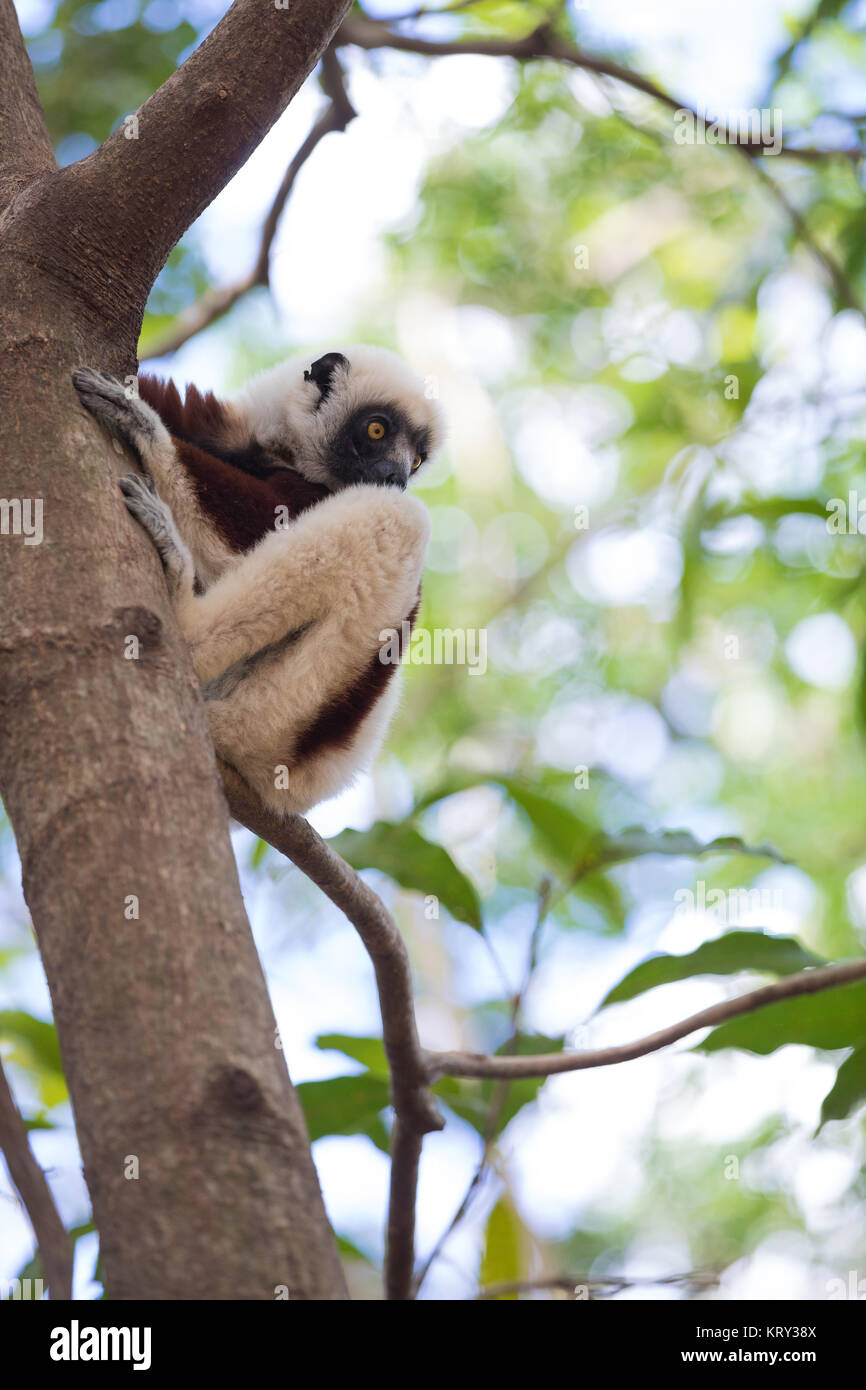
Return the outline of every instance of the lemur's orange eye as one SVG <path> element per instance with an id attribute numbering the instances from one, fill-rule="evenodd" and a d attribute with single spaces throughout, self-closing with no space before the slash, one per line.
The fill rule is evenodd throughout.
<path id="1" fill-rule="evenodd" d="M 380 420 L 373 420 L 368 425 L 367 431 L 369 439 L 376 440 L 381 440 L 385 434 L 385 426 Z"/>
<path id="2" fill-rule="evenodd" d="M 420 454 L 415 456 L 412 466 L 412 472 L 416 471 L 420 465 L 422 461 Z"/>

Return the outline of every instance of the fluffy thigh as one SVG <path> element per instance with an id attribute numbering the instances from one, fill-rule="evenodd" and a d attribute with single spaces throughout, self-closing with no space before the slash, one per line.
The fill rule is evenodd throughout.
<path id="1" fill-rule="evenodd" d="M 388 632 L 415 618 L 430 522 L 423 504 L 396 489 L 362 485 L 346 489 L 267 537 L 199 598 L 186 591 L 178 597 L 178 612 L 204 690 L 216 751 L 254 787 L 264 802 L 278 812 L 304 811 L 342 789 L 375 755 L 396 702 L 399 666 L 379 658 Z"/>

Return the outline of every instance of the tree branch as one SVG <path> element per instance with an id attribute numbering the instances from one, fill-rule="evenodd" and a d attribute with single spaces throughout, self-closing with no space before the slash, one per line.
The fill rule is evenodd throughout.
<path id="1" fill-rule="evenodd" d="M 430 1088 L 427 1059 L 418 1039 L 410 964 L 401 934 L 381 900 L 300 815 L 278 818 L 266 810 L 244 780 L 231 767 L 220 766 L 231 815 L 286 856 L 342 910 L 359 935 L 373 963 L 381 1011 L 384 1046 L 390 1069 L 392 1101 L 395 1113 L 385 1272 L 386 1295 L 390 1299 L 410 1299 L 414 1258 L 415 1201 L 421 1145 L 424 1134 L 445 1127 Z"/>
<path id="2" fill-rule="evenodd" d="M 155 342 L 142 356 L 142 360 L 160 357 L 173 352 L 229 312 L 239 300 L 255 288 L 268 286 L 270 278 L 270 254 L 281 217 L 301 169 L 324 137 L 331 132 L 343 131 L 356 115 L 345 88 L 344 75 L 333 47 L 322 56 L 321 84 L 329 98 L 329 104 L 319 116 L 289 164 L 263 224 L 259 248 L 255 264 L 247 274 L 229 286 L 210 289 L 201 298 L 180 314 L 169 332 Z"/>
<path id="3" fill-rule="evenodd" d="M 12 0 L 0 0 L 0 52 L 2 56 L 3 78 L 0 88 L 0 211 L 6 206 L 20 189 L 36 176 L 56 170 L 56 163 L 33 73 Z"/>
<path id="4" fill-rule="evenodd" d="M 396 33 L 383 22 L 353 17 L 344 21 L 337 35 L 337 44 L 349 43 L 367 50 L 386 47 L 431 57 L 468 53 L 513 58 L 522 61 L 547 58 L 617 81 L 652 98 L 674 112 L 688 112 L 695 121 L 701 119 L 695 108 L 673 96 L 642 75 L 600 55 L 592 54 L 543 25 L 521 39 L 470 37 L 451 41 L 437 41 Z M 725 142 L 747 158 L 767 189 L 788 215 L 798 236 L 828 272 L 840 302 L 847 307 L 860 308 L 857 297 L 842 268 L 815 240 L 805 219 L 763 167 L 760 158 L 767 148 L 760 142 L 743 141 L 723 122 L 717 122 Z M 783 145 L 778 153 L 803 161 L 825 160 L 841 155 L 856 164 L 864 157 L 860 144 L 845 149 L 822 150 Z"/>
<path id="5" fill-rule="evenodd" d="M 394 32 L 385 22 L 353 17 L 344 21 L 337 34 L 338 45 L 349 44 L 368 50 L 386 47 L 431 58 L 467 54 L 512 58 L 522 61 L 537 59 L 552 59 L 620 82 L 651 97 L 674 111 L 688 112 L 697 120 L 700 114 L 687 103 L 669 94 L 650 80 L 612 60 L 587 51 L 543 25 L 522 38 L 484 38 L 473 35 L 456 40 L 433 40 Z M 796 159 L 807 161 L 830 158 L 841 155 L 855 161 L 863 157 L 859 146 L 840 150 L 804 149 L 783 145 L 780 152 Z M 765 147 L 761 142 L 738 142 L 722 121 L 718 126 L 725 137 L 724 143 L 736 144 L 751 156 L 762 155 Z"/>
<path id="6" fill-rule="evenodd" d="M 408 1301 L 415 1297 L 414 1285 L 415 1228 L 418 1176 L 424 1133 L 416 1126 L 405 1124 L 397 1113 L 394 1123 L 391 1141 L 391 1172 L 384 1281 L 386 1299 Z"/>
<path id="7" fill-rule="evenodd" d="M 30 1148 L 26 1127 L 17 1107 L 4 1070 L 0 1064 L 0 1147 L 4 1155 L 10 1176 L 30 1220 L 52 1300 L 71 1300 L 73 1259 L 68 1234 L 56 1206 L 48 1183 Z"/>
<path id="8" fill-rule="evenodd" d="M 759 161 L 751 161 L 751 169 L 783 209 L 792 223 L 796 235 L 822 265 L 828 273 L 839 301 L 846 307 L 860 311 L 861 307 L 857 296 L 843 269 L 831 254 L 816 241 L 803 214 L 788 198 L 780 184 L 771 176 Z"/>
<path id="9" fill-rule="evenodd" d="M 428 1052 L 427 1056 L 433 1081 L 445 1075 L 481 1078 L 537 1078 L 625 1062 L 659 1050 L 696 1031 L 757 1010 L 782 999 L 820 992 L 866 978 L 866 957 L 852 961 L 803 971 L 756 990 L 705 1009 L 676 1024 L 631 1043 L 586 1052 L 510 1057 L 491 1057 L 465 1052 Z"/>
<path id="10" fill-rule="evenodd" d="M 235 771 L 224 764 L 220 767 L 231 816 L 293 861 L 347 917 L 357 931 L 373 963 L 382 1011 L 383 1041 L 392 1072 L 392 1086 L 395 1109 L 405 1118 L 425 1127 L 423 1133 L 444 1127 L 435 1102 L 429 1095 L 425 1056 L 418 1039 L 415 1021 L 411 969 L 403 938 L 386 907 L 362 879 L 322 838 L 304 818 L 295 814 L 280 818 L 267 811 L 249 787 Z"/>

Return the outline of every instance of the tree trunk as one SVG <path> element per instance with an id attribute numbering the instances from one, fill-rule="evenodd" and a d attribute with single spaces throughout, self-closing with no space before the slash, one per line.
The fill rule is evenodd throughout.
<path id="1" fill-rule="evenodd" d="M 291 1085 L 244 909 L 228 833 L 227 814 L 199 693 L 153 548 L 125 512 L 116 477 L 130 468 L 79 406 L 69 378 L 73 368 L 87 364 L 122 375 L 134 370 L 137 332 L 149 286 L 178 230 L 177 209 L 163 215 L 152 191 L 155 225 L 143 225 L 131 250 L 121 241 L 171 132 L 171 112 L 187 113 L 174 137 L 197 164 L 196 185 L 183 216 L 193 217 L 233 173 L 309 71 L 347 5 L 296 0 L 297 41 L 266 97 L 270 118 L 258 115 L 206 159 L 195 145 L 198 100 L 215 141 L 239 119 L 237 110 L 214 117 L 211 107 L 268 80 L 269 53 L 247 62 L 237 35 L 253 9 L 262 22 L 246 36 L 249 51 L 262 47 L 275 7 L 241 0 L 193 58 L 193 84 L 182 88 L 183 69 L 142 109 L 142 145 L 124 150 L 115 137 L 75 171 L 55 169 L 10 0 L 0 0 L 0 32 L 6 89 L 0 100 L 0 299 L 0 496 L 13 504 L 0 514 L 0 789 L 17 838 L 26 895 L 46 972 L 111 1299 L 219 1299 L 322 1298 L 345 1297 L 341 1267 L 323 1207 L 303 1116 Z M 42 509 L 42 541 L 17 533 L 18 500 Z M 146 115 L 153 102 L 155 140 L 148 148 Z M 183 175 L 181 152 L 165 180 Z M 171 83 L 173 106 L 157 105 Z M 224 74 L 216 88 L 208 60 Z"/>

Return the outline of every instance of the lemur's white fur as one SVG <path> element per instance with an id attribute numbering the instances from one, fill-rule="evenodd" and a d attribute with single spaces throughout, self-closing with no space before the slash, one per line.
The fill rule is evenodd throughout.
<path id="1" fill-rule="evenodd" d="M 270 805 L 280 810 L 304 810 L 341 790 L 359 768 L 368 766 L 378 749 L 399 696 L 398 671 L 347 747 L 315 755 L 290 774 L 288 790 L 274 788 L 278 769 L 291 765 L 291 731 L 303 730 L 327 701 L 352 685 L 381 645 L 384 628 L 399 629 L 418 592 L 429 534 L 429 515 L 421 502 L 392 488 L 358 485 L 346 489 L 294 520 L 286 531 L 272 532 L 199 599 L 187 584 L 177 606 L 181 625 L 191 646 L 197 674 L 204 684 L 293 631 L 312 625 L 293 647 L 259 669 L 254 680 L 244 680 L 224 699 L 208 699 L 208 709 L 215 745 Z"/>
<path id="2" fill-rule="evenodd" d="M 354 483 L 267 535 L 246 553 L 236 554 L 222 541 L 202 511 L 189 478 L 178 462 L 173 440 L 158 414 L 138 396 L 128 397 L 114 380 L 85 370 L 75 374 L 81 399 L 106 426 L 134 447 L 157 492 L 134 474 L 123 480 L 129 510 L 147 527 L 162 557 L 179 620 L 204 689 L 216 751 L 254 787 L 265 804 L 278 813 L 303 812 L 345 787 L 374 758 L 398 699 L 400 671 L 394 673 L 346 746 L 327 746 L 292 766 L 293 743 L 329 704 L 354 686 L 382 644 L 383 629 L 400 629 L 418 594 L 429 534 L 429 515 L 421 502 L 396 488 Z M 326 440 L 354 410 L 373 401 L 394 403 L 438 445 L 442 437 L 438 408 L 425 397 L 420 380 L 394 355 L 376 347 L 346 348 L 349 369 L 339 368 L 326 399 L 303 374 L 311 359 L 284 364 L 255 378 L 232 402 L 231 433 L 297 457 L 297 469 L 313 480 L 325 476 L 321 462 Z M 210 585 L 200 597 L 193 589 L 196 576 Z"/>
<path id="3" fill-rule="evenodd" d="M 314 381 L 303 379 L 310 358 L 291 360 L 266 370 L 255 377 L 229 401 L 236 413 L 241 436 L 252 428 L 259 442 L 278 453 L 288 450 L 295 456 L 300 471 L 313 480 L 329 483 L 331 477 L 323 461 L 329 441 L 342 422 L 358 408 L 372 402 L 398 404 L 416 426 L 430 431 L 431 440 L 430 453 L 437 451 L 442 441 L 442 419 L 435 402 L 428 397 L 424 382 L 401 358 L 386 349 L 366 344 L 341 349 L 349 364 L 335 368 L 332 387 L 324 402 Z"/>

